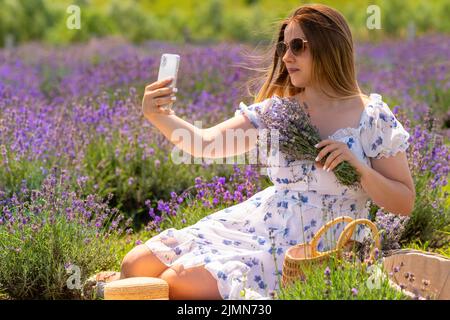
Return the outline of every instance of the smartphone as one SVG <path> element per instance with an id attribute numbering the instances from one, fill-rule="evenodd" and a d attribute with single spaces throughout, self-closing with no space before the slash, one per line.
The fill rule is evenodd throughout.
<path id="1" fill-rule="evenodd" d="M 158 81 L 171 77 L 175 78 L 174 79 L 169 86 L 170 87 L 174 88 L 176 87 L 178 72 L 180 61 L 180 56 L 176 54 L 171 54 L 166 53 L 162 54 L 160 64 L 158 76 Z M 171 109 L 173 105 L 173 102 L 163 107 L 167 110 Z"/>

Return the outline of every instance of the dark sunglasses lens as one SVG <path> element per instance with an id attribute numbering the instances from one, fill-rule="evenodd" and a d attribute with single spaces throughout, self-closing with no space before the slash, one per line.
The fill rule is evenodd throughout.
<path id="1" fill-rule="evenodd" d="M 300 54 L 303 50 L 303 40 L 297 38 L 292 40 L 290 45 L 291 47 L 291 49 L 294 55 L 296 55 Z"/>
<path id="2" fill-rule="evenodd" d="M 286 47 L 285 43 L 281 42 L 279 43 L 278 43 L 276 48 L 278 56 L 283 57 L 286 52 L 287 47 Z"/>

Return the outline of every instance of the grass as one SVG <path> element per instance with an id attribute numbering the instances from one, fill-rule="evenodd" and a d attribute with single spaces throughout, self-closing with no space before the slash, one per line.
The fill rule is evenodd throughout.
<path id="1" fill-rule="evenodd" d="M 405 249 L 409 248 L 412 249 L 424 251 L 433 252 L 441 255 L 450 259 L 450 245 L 447 245 L 443 247 L 439 248 L 434 248 L 430 246 L 430 242 L 429 241 L 423 242 L 419 240 L 416 240 L 402 247 Z"/>
<path id="2" fill-rule="evenodd" d="M 387 275 L 382 266 L 381 260 L 372 265 L 361 263 L 355 260 L 339 259 L 333 254 L 326 263 L 316 264 L 307 266 L 303 269 L 304 273 L 304 280 L 299 280 L 286 287 L 278 291 L 278 299 L 287 300 L 395 300 L 403 300 L 408 299 L 408 296 L 390 286 Z M 329 269 L 329 273 L 325 272 Z"/>

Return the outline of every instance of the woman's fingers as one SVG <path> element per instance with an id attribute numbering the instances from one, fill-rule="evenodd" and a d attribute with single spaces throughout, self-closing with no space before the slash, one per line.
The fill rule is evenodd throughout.
<path id="1" fill-rule="evenodd" d="M 154 100 L 156 105 L 159 106 L 163 106 L 174 102 L 175 100 L 176 102 L 176 97 L 172 95 L 170 96 L 157 98 Z"/>
<path id="2" fill-rule="evenodd" d="M 164 113 L 162 114 L 171 115 L 176 113 L 171 109 L 165 109 L 161 107 L 158 107 L 159 114 L 160 113 Z"/>
<path id="3" fill-rule="evenodd" d="M 146 88 L 145 93 L 150 95 L 152 97 L 156 97 L 161 96 L 168 95 L 176 91 L 171 87 L 165 87 L 163 88 L 156 89 L 154 90 L 147 89 Z"/>
<path id="4" fill-rule="evenodd" d="M 145 115 L 149 115 L 153 113 L 175 114 L 173 110 L 167 110 L 163 107 L 172 103 L 177 100 L 175 94 L 178 90 L 176 88 L 168 87 L 168 86 L 174 79 L 166 79 L 164 80 L 155 82 L 145 87 L 144 98 L 143 97 L 142 109 Z"/>
<path id="5" fill-rule="evenodd" d="M 169 79 L 165 79 L 160 81 L 157 81 L 145 87 L 145 90 L 148 91 L 152 91 L 166 86 L 172 82 L 174 80 L 170 78 Z"/>

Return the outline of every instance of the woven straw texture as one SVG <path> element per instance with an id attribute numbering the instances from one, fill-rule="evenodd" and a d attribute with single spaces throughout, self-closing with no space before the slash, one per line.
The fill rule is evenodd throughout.
<path id="1" fill-rule="evenodd" d="M 379 233 L 375 224 L 371 221 L 367 219 L 358 219 L 354 220 L 348 216 L 340 216 L 330 221 L 320 228 L 309 243 L 303 243 L 290 247 L 287 251 L 283 262 L 282 279 L 282 285 L 285 287 L 299 279 L 304 280 L 304 276 L 306 271 L 329 260 L 331 255 L 335 254 L 339 257 L 345 244 L 349 241 L 357 224 L 364 224 L 370 228 L 375 241 L 375 245 L 371 252 L 371 257 L 373 260 L 375 248 L 381 249 L 381 245 L 379 237 Z M 344 222 L 348 223 L 340 235 L 335 249 L 323 252 L 317 251 L 317 245 L 322 235 L 335 224 Z"/>
<path id="2" fill-rule="evenodd" d="M 158 278 L 148 277 L 133 277 L 110 282 L 104 287 L 104 299 L 107 300 L 169 300 L 169 287 L 166 281 Z"/>

